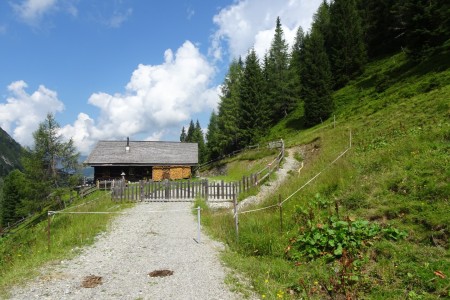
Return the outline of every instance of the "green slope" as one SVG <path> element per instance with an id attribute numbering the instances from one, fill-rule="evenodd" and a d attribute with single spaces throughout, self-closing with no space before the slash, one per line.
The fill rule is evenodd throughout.
<path id="1" fill-rule="evenodd" d="M 239 239 L 237 243 L 230 217 L 210 213 L 205 222 L 212 234 L 227 242 L 231 251 L 224 255 L 229 265 L 245 273 L 258 293 L 268 298 L 355 299 L 442 299 L 450 296 L 450 69 L 450 57 L 447 52 L 420 64 L 409 63 L 403 53 L 368 64 L 364 74 L 334 94 L 336 127 L 329 120 L 315 128 L 303 130 L 301 107 L 271 130 L 266 139 L 284 138 L 288 146 L 307 144 L 313 140 L 320 141 L 320 148 L 306 163 L 300 175 L 295 174 L 262 207 L 277 203 L 279 195 L 285 199 L 321 171 L 318 177 L 283 205 L 283 228 L 280 234 L 280 216 L 278 211 L 271 209 L 240 215 Z M 320 238 L 331 244 L 339 243 L 337 236 L 332 242 L 322 229 L 326 227 L 330 235 L 358 236 L 354 252 L 349 244 L 347 253 L 320 251 Z M 352 135 L 352 148 L 334 164 L 330 164 L 349 144 L 349 131 Z M 300 246 L 299 240 L 308 233 L 312 233 L 307 245 Z M 307 258 L 305 253 L 313 248 L 319 252 L 311 259 Z M 345 223 L 345 228 L 332 227 L 337 219 Z M 380 228 L 380 234 L 374 234 L 375 227 Z M 374 235 L 369 239 L 363 234 Z"/>

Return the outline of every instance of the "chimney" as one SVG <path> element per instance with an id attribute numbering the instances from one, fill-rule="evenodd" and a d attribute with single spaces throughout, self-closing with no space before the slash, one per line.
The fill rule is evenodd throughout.
<path id="1" fill-rule="evenodd" d="M 127 137 L 127 141 L 126 150 L 127 154 L 130 150 L 129 141 L 129 137 Z"/>

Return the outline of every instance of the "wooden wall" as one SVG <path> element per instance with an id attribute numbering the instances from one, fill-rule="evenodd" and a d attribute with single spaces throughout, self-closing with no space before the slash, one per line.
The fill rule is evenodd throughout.
<path id="1" fill-rule="evenodd" d="M 160 181 L 166 179 L 174 180 L 179 179 L 183 179 L 190 178 L 191 176 L 191 167 L 189 166 L 154 166 L 152 172 L 152 179 L 155 181 Z"/>

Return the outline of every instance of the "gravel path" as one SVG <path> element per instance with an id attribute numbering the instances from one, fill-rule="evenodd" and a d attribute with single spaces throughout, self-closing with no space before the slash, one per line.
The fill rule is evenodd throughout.
<path id="1" fill-rule="evenodd" d="M 277 191 L 278 187 L 287 179 L 289 171 L 293 171 L 297 172 L 299 168 L 300 164 L 294 157 L 294 153 L 300 149 L 286 149 L 287 155 L 282 166 L 279 170 L 275 172 L 277 178 L 261 185 L 259 193 L 257 195 L 248 197 L 239 203 L 238 207 L 239 211 L 251 205 L 255 205 L 260 203 L 265 200 L 268 196 Z"/>
<path id="2" fill-rule="evenodd" d="M 94 245 L 84 248 L 79 257 L 44 268 L 38 278 L 25 286 L 13 289 L 10 299 L 240 299 L 239 295 L 232 293 L 224 283 L 226 272 L 218 257 L 218 252 L 223 250 L 223 245 L 210 239 L 205 235 L 201 235 L 201 242 L 197 244 L 197 220 L 189 210 L 192 204 L 179 202 L 177 203 L 139 203 L 115 220 L 110 231 L 99 236 Z M 91 288 L 82 287 L 83 280 L 90 275 L 101 277 L 101 284 Z M 164 277 L 150 277 L 149 273 L 156 270 L 171 270 L 174 274 Z M 149 211 L 160 211 L 154 214 Z M 176 212 L 172 210 L 185 210 Z M 95 278 L 91 279 L 95 284 Z"/>

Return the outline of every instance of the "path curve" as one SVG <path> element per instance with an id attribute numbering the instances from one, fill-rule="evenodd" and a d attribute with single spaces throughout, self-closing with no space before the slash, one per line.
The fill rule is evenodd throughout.
<path id="1" fill-rule="evenodd" d="M 110 231 L 99 236 L 94 244 L 83 249 L 80 255 L 75 258 L 43 269 L 40 276 L 23 287 L 17 287 L 12 290 L 11 299 L 240 299 L 239 295 L 231 292 L 224 282 L 226 274 L 225 268 L 221 264 L 217 254 L 223 249 L 223 245 L 202 234 L 200 244 L 196 241 L 198 232 L 196 218 L 190 211 L 191 203 L 176 202 L 178 203 L 139 203 L 114 220 Z M 102 277 L 102 284 L 92 288 L 85 288 L 81 286 L 84 278 L 91 275 Z M 173 271 L 173 275 L 165 277 L 151 277 L 147 274 L 153 271 L 166 269 Z"/>
<path id="2" fill-rule="evenodd" d="M 286 150 L 287 156 L 285 156 L 284 161 L 280 169 L 276 171 L 276 178 L 265 183 L 261 185 L 260 190 L 257 195 L 248 197 L 240 202 L 237 209 L 242 210 L 249 206 L 258 204 L 265 200 L 268 196 L 277 191 L 278 187 L 286 180 L 289 175 L 289 171 L 297 171 L 300 164 L 294 157 L 295 152 L 301 148 L 290 148 Z"/>

